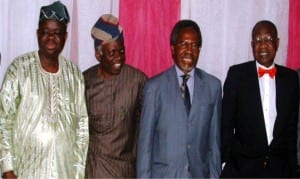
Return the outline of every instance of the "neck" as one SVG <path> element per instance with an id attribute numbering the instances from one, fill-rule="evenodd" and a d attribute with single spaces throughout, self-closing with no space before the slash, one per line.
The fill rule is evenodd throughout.
<path id="1" fill-rule="evenodd" d="M 48 72 L 52 73 L 56 73 L 58 71 L 59 67 L 59 62 L 58 57 L 54 58 L 46 58 L 45 56 L 41 56 L 40 54 L 40 62 L 43 69 Z"/>
<path id="2" fill-rule="evenodd" d="M 101 67 L 101 65 L 98 69 L 98 75 L 100 79 L 105 80 L 111 80 L 112 79 L 116 76 L 118 75 L 116 74 L 111 74 L 104 71 Z"/>

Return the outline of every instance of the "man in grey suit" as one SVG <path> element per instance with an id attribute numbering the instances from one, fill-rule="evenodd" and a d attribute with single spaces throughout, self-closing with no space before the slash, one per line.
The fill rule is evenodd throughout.
<path id="1" fill-rule="evenodd" d="M 220 144 L 220 121 L 222 92 L 220 80 L 215 77 L 196 67 L 197 62 L 202 43 L 202 39 L 200 30 L 198 26 L 194 21 L 188 20 L 182 20 L 177 22 L 173 29 L 170 40 L 172 56 L 175 64 L 164 72 L 150 79 L 146 84 L 144 90 L 144 98 L 138 143 L 137 160 L 137 178 L 188 178 L 192 177 L 203 178 L 218 178 L 221 171 Z"/>

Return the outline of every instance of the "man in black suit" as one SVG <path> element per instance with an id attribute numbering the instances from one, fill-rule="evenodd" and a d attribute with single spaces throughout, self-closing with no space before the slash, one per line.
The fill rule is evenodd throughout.
<path id="1" fill-rule="evenodd" d="M 274 59 L 279 45 L 279 40 L 276 27 L 272 22 L 264 20 L 257 23 L 252 30 L 252 47 L 255 60 L 232 66 L 229 70 L 224 85 L 224 90 L 222 106 L 222 159 L 224 167 L 222 172 L 221 177 L 291 177 L 295 176 L 297 158 L 296 153 L 297 123 L 298 118 L 299 92 L 298 77 L 296 72 L 292 70 L 274 63 Z"/>

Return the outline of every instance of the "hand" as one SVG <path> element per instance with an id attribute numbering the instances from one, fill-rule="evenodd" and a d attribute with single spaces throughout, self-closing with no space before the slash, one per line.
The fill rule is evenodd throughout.
<path id="1" fill-rule="evenodd" d="M 298 177 L 296 178 L 300 177 L 300 165 L 297 165 L 296 177 Z"/>
<path id="2" fill-rule="evenodd" d="M 3 173 L 2 178 L 5 179 L 17 179 L 17 177 L 14 173 L 13 171 L 10 171 Z"/>

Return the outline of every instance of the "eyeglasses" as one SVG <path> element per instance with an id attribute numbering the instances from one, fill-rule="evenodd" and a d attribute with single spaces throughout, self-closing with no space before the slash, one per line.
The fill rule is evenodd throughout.
<path id="1" fill-rule="evenodd" d="M 175 45 L 181 49 L 188 49 L 190 47 L 192 48 L 190 49 L 197 50 L 200 48 L 200 42 L 196 42 L 182 41 L 184 42 L 180 42 L 176 44 Z"/>
<path id="2" fill-rule="evenodd" d="M 263 44 L 263 43 L 268 45 L 272 45 L 274 41 L 275 42 L 277 39 L 278 38 L 275 39 L 269 36 L 265 38 L 262 38 L 258 37 L 252 41 L 256 44 Z"/>
<path id="3" fill-rule="evenodd" d="M 45 36 L 43 37 L 48 37 L 52 36 L 56 38 L 59 38 L 63 36 L 63 35 L 67 32 L 58 30 L 52 31 L 47 30 L 49 29 L 39 29 L 38 31 L 40 35 Z"/>

